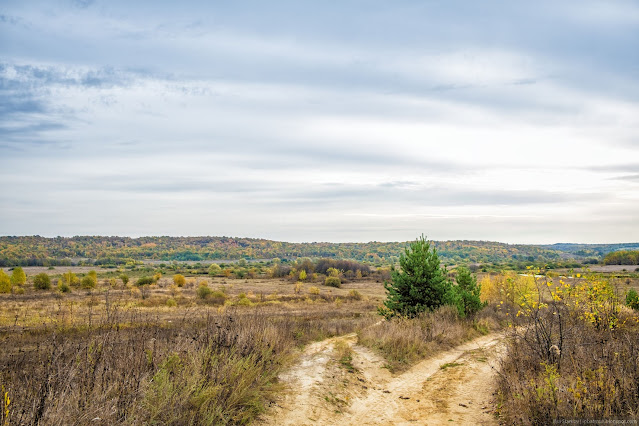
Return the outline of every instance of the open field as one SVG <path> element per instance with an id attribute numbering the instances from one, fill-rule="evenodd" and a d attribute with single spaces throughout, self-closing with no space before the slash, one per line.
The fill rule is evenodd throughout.
<path id="1" fill-rule="evenodd" d="M 184 270 L 185 284 L 178 288 L 167 271 L 151 285 L 136 286 L 136 280 L 161 271 L 97 269 L 97 287 L 88 290 L 74 285 L 69 293 L 58 292 L 56 283 L 66 271 L 89 275 L 90 267 L 24 268 L 28 278 L 21 291 L 0 295 L 0 382 L 8 397 L 2 416 L 13 424 L 131 424 L 152 423 L 177 424 L 241 424 L 255 421 L 267 424 L 354 424 L 365 418 L 365 424 L 392 424 L 397 421 L 461 422 L 542 421 L 565 414 L 567 408 L 592 406 L 572 394 L 571 406 L 544 399 L 508 403 L 510 391 L 533 396 L 547 377 L 545 353 L 522 352 L 527 345 L 546 345 L 564 339 L 561 352 L 572 355 L 562 366 L 566 374 L 556 389 L 569 392 L 584 374 L 596 374 L 600 365 L 583 357 L 595 348 L 605 354 L 614 351 L 632 358 L 635 349 L 623 345 L 639 333 L 631 310 L 610 311 L 620 322 L 614 329 L 600 330 L 583 320 L 567 305 L 554 301 L 556 291 L 570 287 L 580 291 L 609 288 L 597 306 L 604 310 L 615 293 L 621 301 L 629 288 L 639 288 L 639 279 L 632 273 L 610 273 L 586 279 L 580 272 L 557 271 L 534 278 L 513 273 L 480 273 L 477 277 L 488 306 L 471 318 L 461 320 L 449 306 L 413 319 L 383 321 L 376 310 L 386 296 L 380 277 L 373 272 L 369 277 L 344 279 L 341 288 L 326 287 L 321 276 L 303 284 L 294 279 L 258 277 L 252 279 L 215 276 Z M 603 368 L 624 373 L 624 386 L 606 382 L 606 391 L 623 395 L 618 404 L 605 406 L 611 416 L 636 418 L 628 408 L 634 403 L 627 389 L 637 381 L 625 364 L 603 357 Z M 551 311 L 539 306 L 522 314 L 521 295 L 536 294 L 552 309 L 562 309 L 569 335 L 559 329 Z M 33 275 L 44 272 L 52 277 L 52 290 L 34 290 Z M 548 341 L 542 342 L 521 331 L 545 325 Z M 587 336 L 593 347 L 583 352 L 579 336 Z M 124 273 L 130 277 L 127 285 L 118 277 Z M 534 411 L 536 404 L 543 404 L 543 413 Z M 370 411 L 370 406 L 384 407 L 384 411 Z"/>

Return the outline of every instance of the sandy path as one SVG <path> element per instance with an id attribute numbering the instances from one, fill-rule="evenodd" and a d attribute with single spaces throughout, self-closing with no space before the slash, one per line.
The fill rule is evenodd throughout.
<path id="1" fill-rule="evenodd" d="M 304 351 L 298 364 L 280 378 L 292 390 L 268 414 L 260 423 L 275 425 L 309 425 L 313 424 L 332 425 L 471 424 L 497 424 L 494 418 L 490 413 L 495 365 L 501 353 L 503 334 L 493 334 L 484 336 L 420 362 L 401 375 L 393 376 L 384 367 L 385 361 L 372 351 L 356 344 L 357 338 L 355 334 L 349 334 L 309 345 Z M 357 370 L 349 373 L 337 359 L 334 350 L 340 339 L 352 348 L 352 364 Z"/>

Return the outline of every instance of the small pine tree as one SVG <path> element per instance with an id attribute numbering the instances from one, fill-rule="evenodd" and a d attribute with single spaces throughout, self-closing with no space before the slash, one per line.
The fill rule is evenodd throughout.
<path id="1" fill-rule="evenodd" d="M 467 267 L 463 267 L 458 268 L 456 277 L 457 285 L 453 287 L 455 294 L 455 304 L 458 308 L 461 317 L 472 315 L 480 310 L 485 305 L 480 301 L 481 285 L 478 285 L 476 278 Z"/>
<path id="2" fill-rule="evenodd" d="M 435 309 L 446 303 L 446 298 L 450 294 L 452 285 L 447 276 L 446 270 L 440 266 L 440 261 L 435 248 L 431 249 L 430 242 L 426 241 L 423 235 L 413 243 L 401 255 L 399 260 L 400 270 L 393 268 L 391 272 L 391 281 L 383 283 L 388 296 L 380 313 L 386 317 L 401 316 L 414 317 L 423 311 Z"/>

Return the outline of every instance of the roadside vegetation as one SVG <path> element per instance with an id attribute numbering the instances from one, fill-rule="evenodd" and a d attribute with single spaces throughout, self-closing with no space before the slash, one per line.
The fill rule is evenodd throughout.
<path id="1" fill-rule="evenodd" d="M 391 272 L 391 280 L 384 283 L 387 298 L 377 310 L 386 320 L 378 325 L 360 332 L 360 343 L 378 350 L 386 359 L 389 370 L 393 372 L 402 371 L 418 361 L 441 350 L 450 348 L 475 337 L 499 329 L 504 319 L 493 310 L 487 310 L 480 315 L 480 310 L 487 305 L 480 300 L 481 286 L 467 268 L 459 267 L 455 274 L 449 274 L 445 266 L 442 266 L 436 250 L 423 236 L 408 246 L 399 258 L 399 268 L 393 268 Z"/>
<path id="2" fill-rule="evenodd" d="M 634 291 L 616 281 L 592 274 L 576 274 L 569 280 L 565 277 L 550 277 L 542 271 L 534 271 L 527 277 L 496 281 L 496 295 L 501 296 L 499 307 L 513 317 L 510 338 L 498 382 L 499 414 L 506 422 L 520 424 L 548 424 L 557 419 L 578 418 L 588 420 L 615 419 L 637 419 L 639 403 L 639 372 L 637 361 L 639 357 L 639 317 L 634 307 Z"/>

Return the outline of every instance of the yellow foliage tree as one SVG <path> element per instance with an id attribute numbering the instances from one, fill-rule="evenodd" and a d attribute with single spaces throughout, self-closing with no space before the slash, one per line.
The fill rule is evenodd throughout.
<path id="1" fill-rule="evenodd" d="M 11 291 L 12 286 L 10 276 L 5 273 L 3 269 L 0 268 L 0 293 L 10 293 Z"/>
<path id="2" fill-rule="evenodd" d="M 183 275 L 179 274 L 175 274 L 173 277 L 174 284 L 179 287 L 183 287 L 185 285 L 186 281 L 185 277 Z"/>

